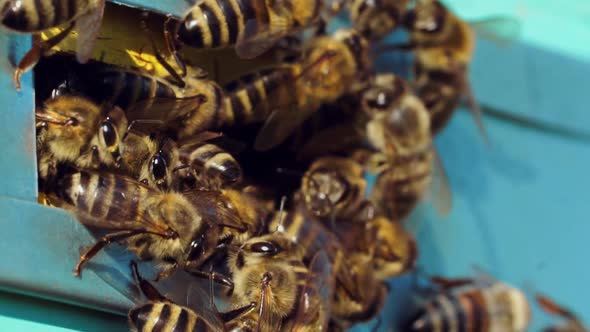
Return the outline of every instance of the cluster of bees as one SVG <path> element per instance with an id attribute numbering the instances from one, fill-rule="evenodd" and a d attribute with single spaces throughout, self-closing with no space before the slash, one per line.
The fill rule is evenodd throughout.
<path id="1" fill-rule="evenodd" d="M 138 69 L 89 60 L 105 9 L 105 0 L 4 1 L 1 24 L 14 31 L 35 33 L 33 48 L 19 62 L 13 78 L 20 87 L 20 76 L 39 63 L 39 71 L 66 60 L 68 74 L 52 81 L 40 74 L 36 78 L 37 91 L 47 90 L 36 110 L 37 144 L 40 195 L 44 203 L 65 209 L 85 226 L 102 232 L 95 244 L 82 253 L 73 273 L 78 277 L 89 261 L 111 243 L 119 242 L 136 255 L 127 272 L 148 300 L 129 311 L 129 324 L 134 331 L 340 331 L 378 316 L 390 290 L 385 281 L 413 270 L 418 255 L 417 244 L 403 222 L 428 191 L 442 214 L 450 210 L 450 196 L 431 140 L 446 124 L 462 99 L 467 97 L 478 120 L 479 112 L 470 92 L 467 75 L 474 48 L 474 28 L 436 0 L 344 0 L 331 2 L 319 0 L 200 0 L 181 18 L 168 17 L 163 27 L 167 51 L 160 51 L 146 26 L 145 30 L 159 64 L 169 72 L 166 78 Z M 530 307 L 523 292 L 498 280 L 430 278 L 435 293 L 400 330 L 407 331 L 525 331 L 530 319 Z M 240 58 L 251 59 L 270 53 L 280 61 L 222 85 L 183 56 L 182 47 L 206 49 L 232 47 Z M 157 284 L 181 272 L 210 283 L 208 298 L 196 306 L 185 305 L 163 295 Z M 409 81 L 393 73 L 375 72 L 373 64 L 376 54 L 391 50 L 414 52 L 413 76 Z M 573 314 L 541 294 L 536 300 L 547 312 L 564 317 L 568 325 L 552 327 L 547 331 L 587 331 Z M 76 55 L 48 53 L 75 29 L 78 37 Z M 339 12 L 348 14 L 352 27 L 326 33 L 326 23 Z M 397 28 L 408 31 L 409 42 L 388 46 L 381 41 Z M 148 262 L 157 269 L 156 282 L 143 278 L 136 262 Z M 55 36 L 43 41 L 37 32 L 62 25 L 67 27 Z M 216 288 L 225 289 L 217 295 L 229 309 L 223 312 L 212 302 Z M 367 183 L 366 174 L 377 176 L 374 185 Z"/>

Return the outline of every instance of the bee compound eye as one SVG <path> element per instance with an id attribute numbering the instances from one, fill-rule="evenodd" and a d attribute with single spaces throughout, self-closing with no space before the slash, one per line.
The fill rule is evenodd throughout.
<path id="1" fill-rule="evenodd" d="M 151 163 L 151 172 L 153 177 L 155 181 L 160 181 L 166 177 L 167 173 L 167 164 L 165 159 L 161 154 L 157 154 L 152 158 Z"/>
<path id="2" fill-rule="evenodd" d="M 260 253 L 266 255 L 272 256 L 275 255 L 281 251 L 280 247 L 275 243 L 274 242 L 266 241 L 261 241 L 263 242 L 259 242 L 252 244 L 250 250 L 253 252 Z"/>
<path id="3" fill-rule="evenodd" d="M 106 147 L 110 147 L 115 146 L 118 140 L 117 130 L 116 129 L 111 122 L 107 121 L 106 121 L 101 124 L 101 125 L 100 129 L 102 138 L 104 143 Z"/>

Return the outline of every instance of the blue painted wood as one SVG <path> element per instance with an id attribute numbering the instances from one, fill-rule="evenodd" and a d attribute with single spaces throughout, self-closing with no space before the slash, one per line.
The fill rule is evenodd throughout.
<path id="1" fill-rule="evenodd" d="M 81 278 L 75 278 L 72 272 L 80 254 L 80 250 L 90 245 L 95 241 L 84 227 L 63 210 L 43 206 L 36 203 L 4 197 L 0 197 L 0 228 L 5 230 L 0 241 L 0 277 L 0 289 L 48 298 L 113 312 L 125 312 L 131 302 L 106 284 L 93 273 L 86 271 Z M 98 258 L 102 264 L 114 264 L 107 255 L 101 254 Z"/>
<path id="2" fill-rule="evenodd" d="M 576 309 L 590 322 L 588 312 L 581 312 L 590 294 L 585 283 L 590 273 L 578 253 L 585 251 L 584 240 L 589 228 L 583 221 L 589 213 L 584 194 L 590 183 L 585 171 L 590 163 L 588 144 L 514 126 L 509 123 L 486 118 L 493 143 L 493 149 L 485 149 L 469 115 L 460 112 L 437 141 L 453 187 L 456 208 L 448 220 L 440 220 L 427 208 L 419 209 L 412 219 L 422 221 L 419 227 L 413 224 L 418 234 L 422 256 L 420 263 L 428 272 L 449 275 L 470 274 L 472 264 L 478 264 L 495 276 L 521 286 L 528 282 Z M 14 38 L 0 33 L 0 50 L 3 63 L 0 78 L 0 91 L 5 110 L 0 113 L 0 143 L 4 150 L 0 163 L 3 176 L 0 195 L 13 198 L 0 197 L 0 225 L 4 231 L 0 243 L 0 284 L 6 289 L 88 306 L 119 311 L 130 304 L 89 272 L 78 281 L 70 275 L 80 246 L 90 244 L 91 238 L 84 228 L 63 212 L 34 204 L 36 185 L 32 83 L 30 74 L 24 76 L 22 93 L 12 90 L 10 60 L 19 57 L 11 55 L 11 50 L 22 55 L 30 38 Z M 541 11 L 540 15 L 522 16 L 527 25 L 522 42 L 511 48 L 499 49 L 485 41 L 480 41 L 473 67 L 472 79 L 477 96 L 482 103 L 505 112 L 588 132 L 585 93 L 589 86 L 588 43 L 582 43 L 590 28 L 584 19 L 588 12 L 580 1 L 561 2 L 567 9 L 553 1 L 524 1 L 530 13 Z M 408 277 L 393 282 L 393 294 L 385 311 L 384 326 L 391 320 L 393 312 L 404 312 L 399 306 L 408 290 Z M 181 16 L 186 7 L 186 1 L 130 1 L 119 1 Z M 472 17 L 501 12 L 508 0 L 478 2 Z M 534 331 L 541 327 L 547 318 L 535 310 Z M 577 34 L 564 34 L 547 21 L 556 17 L 559 27 Z M 461 6 L 474 8 L 474 2 L 468 5 L 464 0 Z M 368 331 L 367 325 L 356 330 Z M 72 315 L 64 312 L 64 318 Z"/>
<path id="3" fill-rule="evenodd" d="M 0 159 L 0 172 L 2 176 L 2 184 L 0 188 L 0 195 L 15 197 L 32 201 L 36 200 L 37 183 L 34 115 L 34 92 L 32 88 L 31 74 L 24 75 L 22 79 L 23 83 L 23 89 L 17 92 L 12 81 L 12 75 L 15 64 L 30 46 L 30 37 L 21 35 L 1 33 L 0 38 L 0 98 L 2 102 L 0 114 L 0 144 L 2 151 Z"/>

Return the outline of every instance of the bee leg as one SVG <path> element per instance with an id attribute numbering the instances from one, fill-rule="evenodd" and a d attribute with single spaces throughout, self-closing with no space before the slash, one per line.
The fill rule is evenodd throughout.
<path id="1" fill-rule="evenodd" d="M 162 55 L 155 41 L 147 24 L 146 20 L 149 14 L 148 12 L 144 12 L 143 16 L 141 23 L 141 27 L 146 33 L 151 44 L 153 51 L 155 57 L 160 65 L 162 65 L 171 76 L 172 79 L 171 82 L 176 85 L 182 88 L 186 85 L 182 77 L 186 74 L 186 67 L 182 76 L 170 65 Z"/>
<path id="2" fill-rule="evenodd" d="M 172 302 L 168 298 L 161 294 L 149 281 L 145 279 L 140 275 L 138 267 L 136 261 L 131 261 L 130 265 L 134 278 L 143 294 L 151 301 L 166 302 Z"/>
<path id="3" fill-rule="evenodd" d="M 260 325 L 263 319 L 263 315 L 265 308 L 265 301 L 267 289 L 269 285 L 272 280 L 272 276 L 269 272 L 265 272 L 262 279 L 261 284 L 261 293 L 260 300 L 261 298 L 260 305 L 258 315 L 258 322 L 257 331 L 261 331 L 261 325 Z"/>
<path id="4" fill-rule="evenodd" d="M 121 241 L 125 239 L 139 234 L 146 233 L 146 230 L 126 230 L 108 234 L 103 237 L 90 247 L 81 255 L 79 260 L 77 264 L 74 269 L 74 276 L 79 277 L 84 264 L 93 257 L 101 250 L 107 245 L 113 242 Z"/>
<path id="5" fill-rule="evenodd" d="M 175 19 L 170 15 L 168 15 L 166 20 L 164 23 L 164 37 L 168 51 L 172 54 L 176 63 L 181 70 L 181 74 L 183 77 L 187 75 L 187 71 L 185 62 L 181 58 L 179 54 L 178 50 L 180 46 L 179 43 L 180 43 L 175 34 L 172 33 L 170 27 L 170 23 L 173 23 Z"/>
<path id="6" fill-rule="evenodd" d="M 175 262 L 170 265 L 170 266 L 165 268 L 159 272 L 154 281 L 157 282 L 161 280 L 167 279 L 169 277 L 175 272 L 178 267 L 178 264 Z"/>
<path id="7" fill-rule="evenodd" d="M 229 287 L 227 294 L 230 296 L 233 294 L 234 284 L 232 280 L 228 277 L 224 275 L 220 274 L 216 272 L 206 272 L 196 269 L 186 268 L 185 271 L 196 277 L 206 279 L 210 279 L 215 282 L 222 285 Z"/>
<path id="8" fill-rule="evenodd" d="M 70 26 L 51 38 L 45 41 L 41 40 L 41 36 L 38 34 L 33 35 L 33 43 L 32 47 L 23 57 L 20 61 L 13 75 L 13 80 L 16 84 L 16 90 L 20 90 L 22 86 L 21 85 L 20 76 L 33 68 L 44 54 L 46 52 L 64 40 L 74 27 L 74 22 Z"/>
<path id="9" fill-rule="evenodd" d="M 220 312 L 219 314 L 223 322 L 228 322 L 233 320 L 247 313 L 256 307 L 256 302 L 252 302 L 244 306 L 231 310 L 227 312 Z"/>

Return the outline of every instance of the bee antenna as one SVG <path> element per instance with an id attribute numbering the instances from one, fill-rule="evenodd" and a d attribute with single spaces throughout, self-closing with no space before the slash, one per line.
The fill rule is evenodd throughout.
<path id="1" fill-rule="evenodd" d="M 277 229 L 283 225 L 284 218 L 285 214 L 285 206 L 287 198 L 284 194 L 281 199 L 280 205 L 279 208 L 279 220 L 278 224 Z"/>

